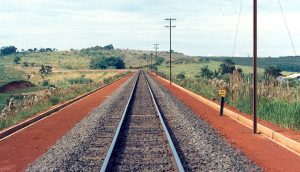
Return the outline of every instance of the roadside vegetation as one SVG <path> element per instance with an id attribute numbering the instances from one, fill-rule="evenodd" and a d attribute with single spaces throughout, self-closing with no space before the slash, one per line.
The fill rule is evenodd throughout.
<path id="1" fill-rule="evenodd" d="M 111 53 L 113 55 L 101 55 L 101 57 L 92 55 L 92 48 L 84 51 L 71 49 L 70 51 L 58 51 L 54 48 L 33 48 L 26 50 L 19 50 L 13 46 L 2 47 L 0 53 L 0 69 L 1 73 L 0 78 L 0 129 L 6 128 L 23 120 L 35 114 L 46 110 L 52 106 L 69 100 L 81 95 L 128 74 L 128 72 L 124 71 L 106 70 L 109 69 L 125 69 L 125 65 L 123 55 L 115 56 L 115 51 L 112 45 L 108 45 L 103 47 L 98 51 Z M 17 82 L 29 83 L 30 87 L 20 87 L 13 85 Z"/>
<path id="2" fill-rule="evenodd" d="M 258 66 L 262 68 L 265 68 L 269 66 L 276 66 L 280 68 L 281 70 L 291 72 L 300 72 L 300 56 L 286 56 L 284 57 L 273 58 L 269 57 L 263 58 L 258 58 Z M 231 59 L 235 64 L 245 66 L 252 66 L 252 58 L 248 57 L 233 57 L 235 58 L 229 57 L 206 57 L 210 60 L 221 62 L 223 62 L 225 58 L 226 59 Z"/>
<path id="3" fill-rule="evenodd" d="M 95 81 L 91 79 L 85 79 L 85 77 L 78 77 L 70 79 L 64 81 L 71 85 L 67 87 L 62 87 L 51 90 L 51 94 L 41 101 L 34 103 L 30 106 L 23 107 L 21 110 L 4 117 L 0 118 L 0 130 L 20 122 L 29 117 L 33 115 L 46 110 L 53 106 L 67 101 L 77 97 L 78 96 L 84 94 L 102 86 L 118 79 L 128 74 L 128 72 L 96 72 L 92 75 L 98 75 L 96 76 L 92 76 L 98 79 Z M 18 91 L 13 93 L 6 94 L 2 94 L 0 99 L 2 103 L 5 98 L 13 97 L 18 95 Z M 29 92 L 33 91 L 33 90 L 24 90 Z M 86 73 L 86 75 L 90 75 L 92 73 Z M 75 74 L 71 74 L 72 76 L 77 75 Z M 37 91 L 37 88 L 35 88 L 34 91 Z M 22 99 L 21 95 L 20 97 L 21 101 Z M 23 89 L 22 93 L 24 93 Z"/>
<path id="4" fill-rule="evenodd" d="M 218 92 L 222 87 L 226 88 L 228 93 L 226 99 L 227 104 L 247 114 L 251 114 L 252 110 L 252 77 L 250 68 L 248 67 L 237 65 L 230 59 L 224 59 L 223 62 L 219 62 L 207 60 L 204 62 L 189 64 L 177 64 L 173 65 L 173 81 L 178 84 L 198 94 L 213 100 L 219 102 L 220 98 Z M 278 66 L 268 66 L 264 69 L 259 67 L 259 72 L 258 96 L 259 94 L 258 112 L 259 118 L 274 123 L 283 127 L 298 130 L 300 130 L 300 81 L 294 80 L 286 80 L 282 81 L 277 78 L 279 76 L 283 73 Z M 167 64 L 159 65 L 159 74 L 163 77 L 167 79 L 169 74 Z"/>

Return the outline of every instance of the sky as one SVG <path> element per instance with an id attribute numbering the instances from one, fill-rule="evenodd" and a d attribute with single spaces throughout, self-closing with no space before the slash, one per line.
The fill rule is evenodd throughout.
<path id="1" fill-rule="evenodd" d="M 164 18 L 177 18 L 173 23 L 177 27 L 172 29 L 172 49 L 177 52 L 198 56 L 252 56 L 252 0 L 243 0 L 235 52 L 233 50 L 241 0 L 117 0 L 0 0 L 0 47 L 4 46 L 13 45 L 20 49 L 48 47 L 55 48 L 62 50 L 87 48 L 97 45 L 103 46 L 109 44 L 113 44 L 115 48 L 130 49 L 153 50 L 153 43 L 159 43 L 159 50 L 166 52 L 169 48 L 169 30 L 164 26 L 169 24 Z M 281 12 L 278 0 L 259 0 L 258 17 L 258 52 L 259 56 L 278 56 L 295 55 Z M 284 13 L 297 54 L 300 55 L 300 0 L 281 0 Z"/>

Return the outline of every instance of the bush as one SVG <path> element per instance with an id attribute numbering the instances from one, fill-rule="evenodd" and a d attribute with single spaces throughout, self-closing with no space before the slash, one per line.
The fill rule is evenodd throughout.
<path id="1" fill-rule="evenodd" d="M 185 74 L 186 73 L 182 72 L 176 75 L 177 80 L 178 79 L 182 79 L 181 80 L 186 78 Z"/>
<path id="2" fill-rule="evenodd" d="M 48 86 L 49 84 L 49 80 L 43 80 L 42 85 L 43 86 Z"/>
<path id="3" fill-rule="evenodd" d="M 208 66 L 204 66 L 206 67 L 202 67 L 201 70 L 201 76 L 204 77 L 209 78 L 209 79 L 213 77 L 214 73 L 214 72 L 209 69 Z"/>
<path id="4" fill-rule="evenodd" d="M 119 69 L 123 69 L 125 68 L 125 64 L 122 58 L 120 57 L 103 57 L 101 58 L 96 58 L 91 60 L 90 67 L 92 69 L 103 69 L 112 68 Z"/>
<path id="5" fill-rule="evenodd" d="M 29 67 L 29 63 L 25 61 L 24 63 L 23 61 L 23 67 Z"/>
<path id="6" fill-rule="evenodd" d="M 41 75 L 45 75 L 53 73 L 52 72 L 52 66 L 48 65 L 44 66 L 46 65 L 42 65 L 39 71 Z"/>
<path id="7" fill-rule="evenodd" d="M 15 56 L 14 61 L 15 64 L 20 64 L 21 58 L 19 56 Z"/>
<path id="8" fill-rule="evenodd" d="M 60 103 L 61 99 L 60 101 L 60 98 L 55 96 L 56 97 L 50 97 L 50 101 L 52 105 L 56 105 L 56 104 Z"/>

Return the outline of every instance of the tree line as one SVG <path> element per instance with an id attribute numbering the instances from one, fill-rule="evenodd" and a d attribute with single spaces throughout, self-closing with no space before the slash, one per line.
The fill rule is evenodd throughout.
<path id="1" fill-rule="evenodd" d="M 262 58 L 258 58 L 258 67 L 262 68 L 266 68 L 270 66 L 275 66 L 279 68 L 283 71 L 298 72 L 300 72 L 300 56 L 287 56 L 283 57 L 276 57 L 278 58 L 272 57 Z M 250 57 L 207 57 L 207 59 L 214 61 L 222 62 L 226 59 L 231 59 L 235 64 L 245 66 L 252 66 L 252 60 L 254 60 Z"/>
<path id="2" fill-rule="evenodd" d="M 5 47 L 1 47 L 0 51 L 0 55 L 6 56 L 7 55 L 15 54 L 19 52 L 27 52 L 31 53 L 38 52 L 50 52 L 57 51 L 57 49 L 55 48 L 43 48 L 37 49 L 39 48 L 32 48 L 31 50 L 31 48 L 27 50 L 21 49 L 21 51 L 17 51 L 19 50 L 14 46 L 3 46 Z"/>

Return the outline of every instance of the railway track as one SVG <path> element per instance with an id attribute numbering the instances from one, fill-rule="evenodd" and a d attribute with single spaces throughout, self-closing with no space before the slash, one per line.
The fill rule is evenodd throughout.
<path id="1" fill-rule="evenodd" d="M 170 94 L 164 88 L 141 71 L 119 89 L 100 106 L 95 109 L 84 119 L 80 122 L 53 146 L 41 157 L 28 168 L 27 171 L 141 171 L 253 171 L 261 171 L 258 166 L 251 162 L 237 150 L 232 147 L 213 129 L 205 122 L 201 120 L 187 107 L 181 102 Z M 180 159 L 173 144 L 170 134 L 174 140 L 177 150 L 180 154 Z M 156 100 L 160 104 L 158 109 Z M 155 95 L 155 100 L 152 92 L 153 91 Z"/>
<path id="2" fill-rule="evenodd" d="M 175 147 L 160 112 L 145 74 L 140 72 L 122 116 L 120 122 L 112 140 L 111 144 L 105 158 L 100 171 L 102 172 L 107 171 L 141 171 L 145 170 L 158 171 L 184 171 L 184 170 Z"/>

